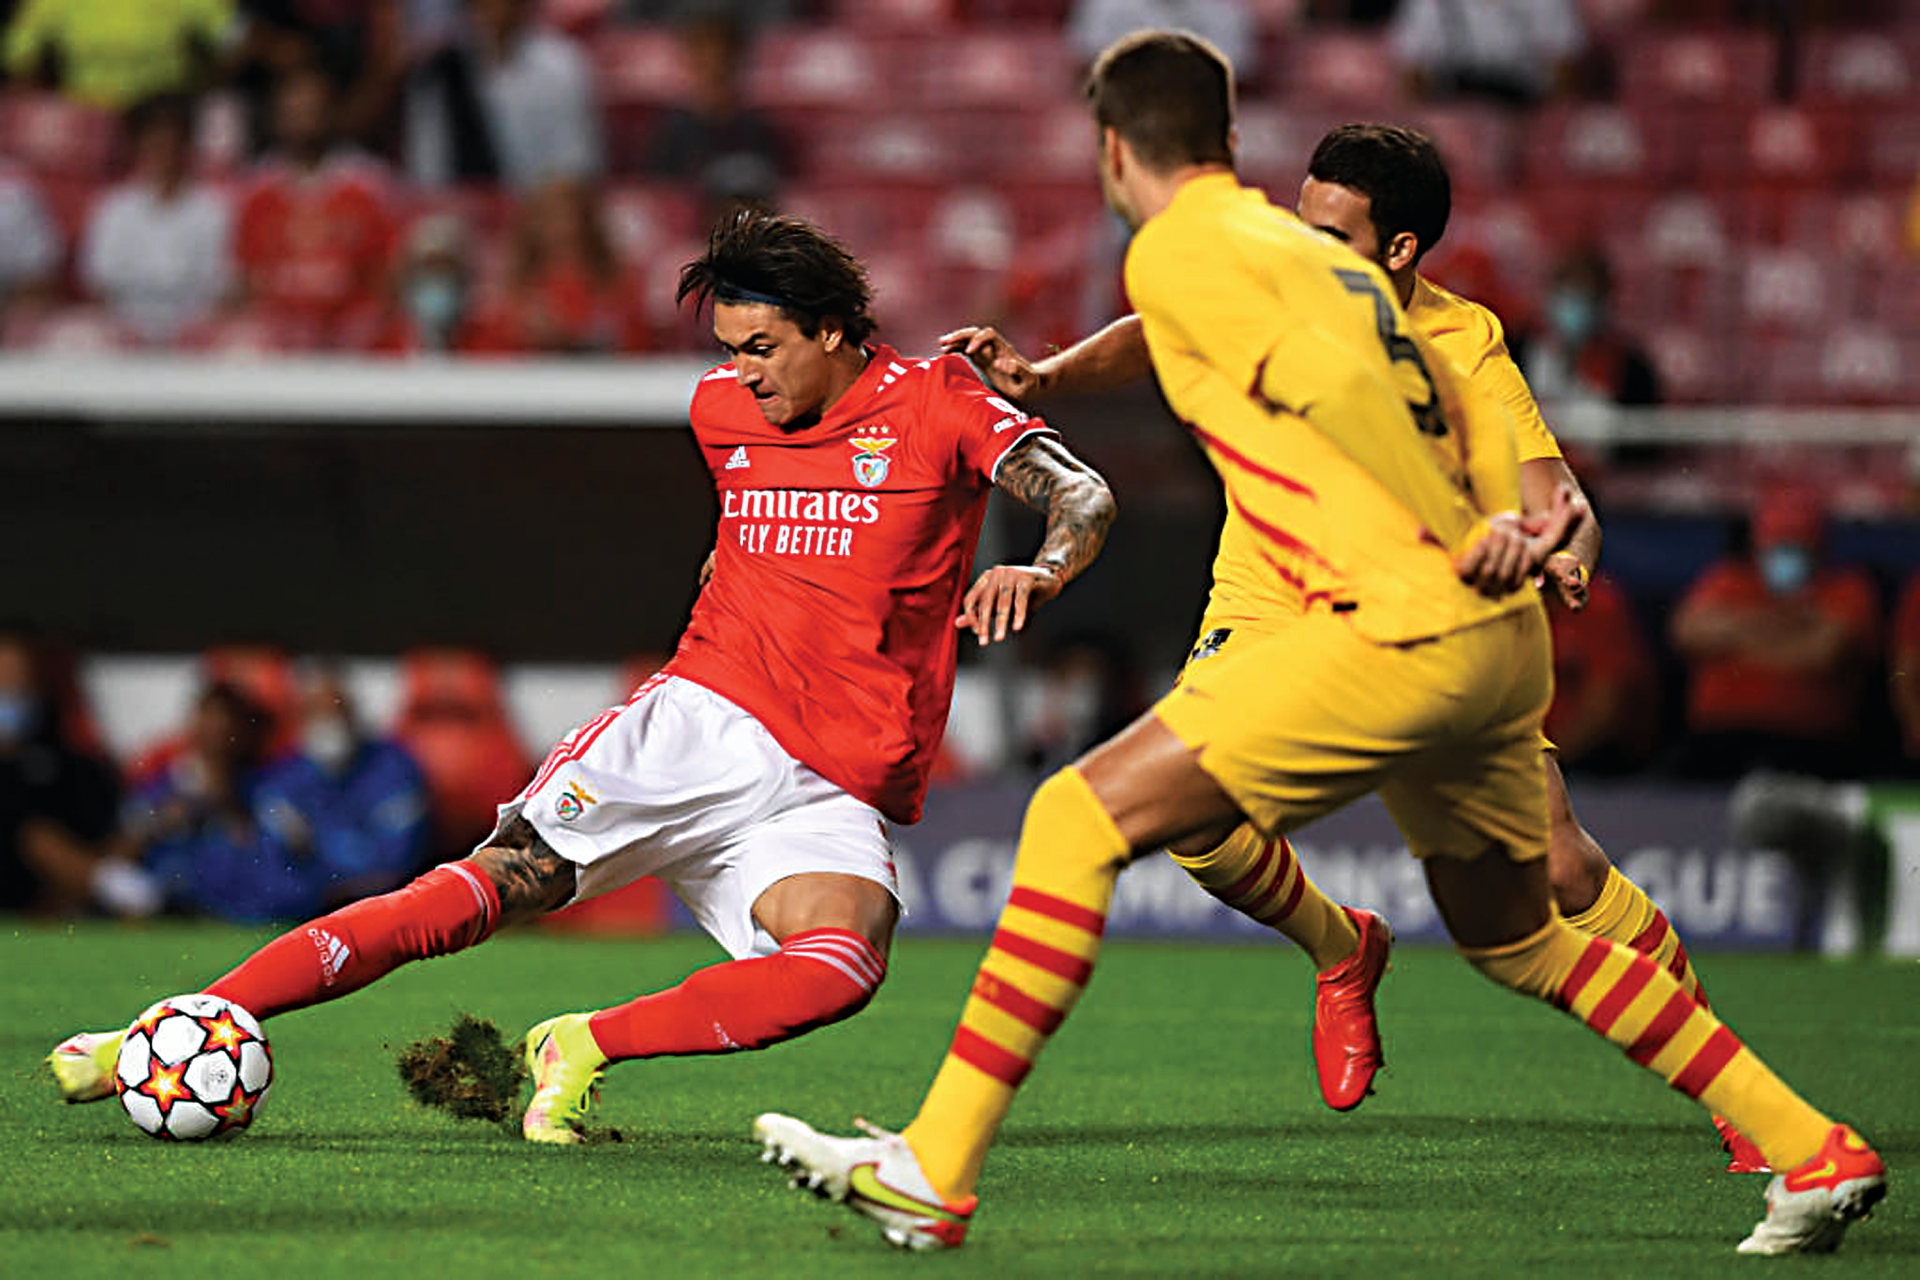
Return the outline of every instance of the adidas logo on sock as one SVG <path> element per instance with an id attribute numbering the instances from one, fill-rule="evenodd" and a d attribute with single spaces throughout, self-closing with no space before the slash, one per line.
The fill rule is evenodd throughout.
<path id="1" fill-rule="evenodd" d="M 319 953 L 323 984 L 331 987 L 351 955 L 351 949 L 336 936 L 325 930 L 310 927 L 307 932 Z"/>
<path id="2" fill-rule="evenodd" d="M 739 469 L 751 467 L 746 448 L 742 445 L 737 447 L 730 456 L 725 465 L 725 469 Z"/>

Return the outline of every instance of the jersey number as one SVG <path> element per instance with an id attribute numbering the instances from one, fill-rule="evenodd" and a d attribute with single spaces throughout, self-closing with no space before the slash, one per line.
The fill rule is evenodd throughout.
<path id="1" fill-rule="evenodd" d="M 1362 271 L 1336 268 L 1334 273 L 1349 292 L 1373 299 L 1376 329 L 1391 362 L 1409 364 L 1417 374 L 1425 393 L 1423 400 L 1408 400 L 1417 428 L 1422 434 L 1434 437 L 1447 435 L 1448 428 L 1439 403 L 1430 372 L 1418 347 L 1411 338 L 1398 331 L 1394 321 L 1394 312 L 1372 276 Z"/>

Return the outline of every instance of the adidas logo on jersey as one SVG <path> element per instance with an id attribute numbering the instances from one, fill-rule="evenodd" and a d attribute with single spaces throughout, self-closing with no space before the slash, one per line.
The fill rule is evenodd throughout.
<path id="1" fill-rule="evenodd" d="M 747 468 L 751 466 L 746 447 L 742 445 L 737 447 L 729 457 L 725 465 L 725 469 L 738 469 Z"/>

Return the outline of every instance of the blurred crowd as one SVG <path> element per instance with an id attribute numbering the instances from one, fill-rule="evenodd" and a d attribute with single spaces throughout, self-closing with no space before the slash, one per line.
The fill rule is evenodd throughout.
<path id="1" fill-rule="evenodd" d="M 398 704 L 389 724 L 375 725 L 359 710 L 340 666 L 264 648 L 213 648 L 199 660 L 199 683 L 173 732 L 116 760 L 108 755 L 69 649 L 23 624 L 0 625 L 0 910 L 145 916 L 167 911 L 248 920 L 299 918 L 400 882 L 428 865 L 466 854 L 492 827 L 495 806 L 522 787 L 533 763 L 508 713 L 497 667 L 477 651 L 423 648 L 400 658 Z M 1578 621 L 1553 606 L 1557 693 L 1546 726 L 1571 777 L 1627 775 L 1725 783 L 1756 777 L 1847 779 L 1920 775 L 1920 571 L 1884 600 L 1873 571 L 1830 554 L 1822 512 L 1802 491 L 1778 490 L 1761 496 L 1730 553 L 1689 585 L 1661 636 L 1650 632 L 1619 585 L 1602 572 Z M 1139 714 L 1157 690 L 1135 656 L 1108 635 L 1074 633 L 1047 644 L 1019 718 L 1019 738 L 990 760 L 975 753 L 959 715 L 935 772 L 939 783 L 985 771 L 1053 769 Z M 656 656 L 631 660 L 604 696 L 611 702 L 657 667 Z"/>
<path id="2" fill-rule="evenodd" d="M 1184 25 L 1210 37 L 1232 57 L 1243 81 L 1242 167 L 1286 201 L 1317 131 L 1343 117 L 1414 117 L 1437 134 L 1456 171 L 1459 228 L 1430 263 L 1435 275 L 1496 306 L 1544 398 L 1641 404 L 1708 399 L 1737 385 L 1763 400 L 1890 401 L 1907 387 L 1900 337 L 1914 291 L 1877 285 L 1900 234 L 1890 182 L 1908 183 L 1920 153 L 1879 121 L 1920 94 L 1920 42 L 1889 0 L 551 0 L 0 0 L 7 88 L 0 98 L 0 345 L 71 350 L 178 348 L 219 352 L 619 353 L 706 348 L 705 334 L 673 306 L 674 275 L 719 210 L 740 199 L 786 206 L 839 232 L 872 266 L 889 337 L 911 349 L 959 322 L 994 322 L 1032 348 L 1073 338 L 1118 313 L 1118 230 L 1099 213 L 1076 78 L 1103 44 L 1138 25 Z M 1790 336 L 1808 344 L 1783 375 L 1777 347 Z M 1785 241 L 1826 235 L 1812 262 Z"/>

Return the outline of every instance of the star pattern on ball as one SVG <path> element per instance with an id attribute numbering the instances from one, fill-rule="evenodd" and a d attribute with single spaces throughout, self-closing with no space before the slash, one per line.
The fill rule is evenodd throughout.
<path id="1" fill-rule="evenodd" d="M 207 1037 L 205 1048 L 233 1050 L 250 1038 L 249 1034 L 235 1021 L 230 1011 L 224 1010 L 212 1017 L 203 1017 L 198 1020 Z"/>
<path id="2" fill-rule="evenodd" d="M 185 1064 L 169 1066 L 156 1062 L 147 1078 L 140 1086 L 140 1091 L 158 1102 L 164 1112 L 176 1101 L 188 1096 L 189 1092 L 182 1079 L 185 1069 Z"/>
<path id="3" fill-rule="evenodd" d="M 236 1082 L 232 1095 L 227 1102 L 209 1107 L 209 1111 L 220 1120 L 222 1130 L 244 1127 L 250 1123 L 253 1110 L 266 1090 L 248 1092 Z"/>

